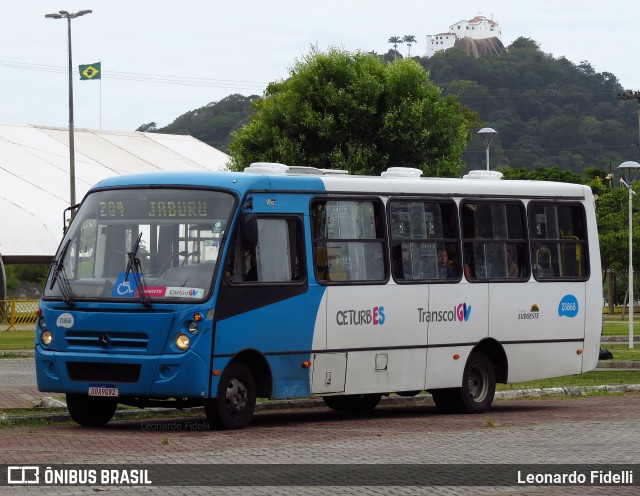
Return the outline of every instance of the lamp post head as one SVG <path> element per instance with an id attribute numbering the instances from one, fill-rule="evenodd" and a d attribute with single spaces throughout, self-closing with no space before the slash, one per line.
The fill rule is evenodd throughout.
<path id="1" fill-rule="evenodd" d="M 92 13 L 92 10 L 82 10 L 75 13 L 70 13 L 67 11 L 62 10 L 57 13 L 47 14 L 46 13 L 45 18 L 62 19 L 60 18 L 71 19 L 76 18 L 83 15 L 87 14 Z"/>
<path id="2" fill-rule="evenodd" d="M 634 161 L 626 161 L 617 167 L 620 171 L 625 177 L 627 184 L 631 185 L 635 180 L 640 170 L 640 164 Z"/>
<path id="3" fill-rule="evenodd" d="M 489 147 L 491 143 L 493 138 L 497 133 L 498 132 L 491 128 L 486 127 L 481 129 L 476 134 L 480 134 L 483 138 L 487 147 Z"/>

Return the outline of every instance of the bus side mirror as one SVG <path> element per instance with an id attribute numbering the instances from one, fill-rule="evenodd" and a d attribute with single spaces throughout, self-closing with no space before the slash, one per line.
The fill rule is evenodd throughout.
<path id="1" fill-rule="evenodd" d="M 77 204 L 66 208 L 63 212 L 63 234 L 65 234 L 71 223 L 76 212 L 80 205 L 81 204 Z M 69 214 L 66 213 L 69 212 Z"/>
<path id="2" fill-rule="evenodd" d="M 258 242 L 258 230 L 256 216 L 254 213 L 249 213 L 246 212 L 242 213 L 241 226 L 241 230 L 243 245 L 247 247 L 253 248 L 257 246 Z"/>

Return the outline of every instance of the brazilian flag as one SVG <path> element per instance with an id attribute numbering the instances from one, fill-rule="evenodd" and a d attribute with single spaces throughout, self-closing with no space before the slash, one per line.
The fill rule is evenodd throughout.
<path id="1" fill-rule="evenodd" d="M 90 80 L 101 79 L 101 62 L 97 62 L 99 63 L 95 63 L 87 65 L 79 65 L 80 79 L 83 80 Z"/>

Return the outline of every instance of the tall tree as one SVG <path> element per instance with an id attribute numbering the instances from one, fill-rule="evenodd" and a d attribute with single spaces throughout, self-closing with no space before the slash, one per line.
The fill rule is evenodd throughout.
<path id="1" fill-rule="evenodd" d="M 416 43 L 416 39 L 414 35 L 404 35 L 402 39 L 402 40 L 408 47 L 408 57 L 411 57 L 411 52 L 410 54 L 412 44 Z"/>
<path id="2" fill-rule="evenodd" d="M 397 55 L 398 52 L 397 48 L 399 44 L 403 43 L 403 39 L 397 36 L 392 36 L 388 39 L 388 43 L 392 44 Z"/>
<path id="3" fill-rule="evenodd" d="M 606 186 L 608 181 L 600 178 L 596 178 L 589 184 L 598 195 L 596 206 L 596 218 L 597 222 L 602 266 L 602 270 L 615 275 L 608 279 L 608 298 L 610 303 L 621 302 L 628 287 L 628 234 L 629 230 L 628 207 L 628 188 Z M 632 249 L 634 254 L 640 253 L 640 223 L 638 218 L 636 202 L 636 195 L 633 195 L 633 224 Z M 640 264 L 638 257 L 634 255 L 633 259 L 634 271 L 638 271 Z M 613 277 L 619 282 L 615 285 L 620 293 L 614 296 L 615 289 L 612 283 Z"/>
<path id="4" fill-rule="evenodd" d="M 441 97 L 440 90 L 431 83 L 425 70 L 413 60 L 399 60 L 386 65 L 374 54 L 351 53 L 335 48 L 324 54 L 314 49 L 291 68 L 289 79 L 269 85 L 263 97 L 253 102 L 256 112 L 249 124 L 234 133 L 234 140 L 229 147 L 233 169 L 240 170 L 252 162 L 268 161 L 327 168 L 345 169 L 353 173 L 378 174 L 391 166 L 415 167 L 432 176 L 457 176 L 465 168 L 460 155 L 471 137 L 471 130 L 479 125 L 477 115 L 460 106 L 455 97 Z"/>
<path id="5" fill-rule="evenodd" d="M 578 174 L 574 173 L 569 170 L 563 170 L 556 167 L 529 169 L 524 168 L 512 169 L 502 167 L 498 167 L 499 172 L 503 173 L 504 179 L 511 180 L 526 180 L 549 181 L 572 183 L 580 184 L 583 183 L 583 178 Z"/>

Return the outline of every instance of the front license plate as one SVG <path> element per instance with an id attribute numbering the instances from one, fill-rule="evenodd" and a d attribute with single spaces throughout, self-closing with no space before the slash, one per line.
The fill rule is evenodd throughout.
<path id="1" fill-rule="evenodd" d="M 88 396 L 101 397 L 118 397 L 119 395 L 117 386 L 113 385 L 90 385 L 88 391 Z"/>

